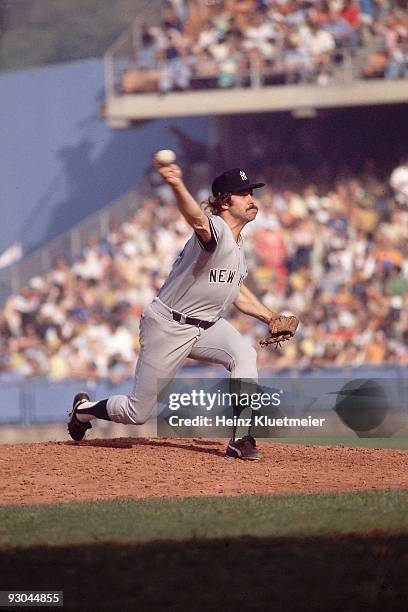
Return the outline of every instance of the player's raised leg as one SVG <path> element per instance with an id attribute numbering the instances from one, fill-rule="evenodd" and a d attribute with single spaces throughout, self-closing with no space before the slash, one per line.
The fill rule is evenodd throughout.
<path id="1" fill-rule="evenodd" d="M 68 431 L 74 440 L 81 440 L 90 426 L 90 421 L 96 418 L 113 421 L 118 423 L 140 425 L 146 422 L 154 412 L 159 394 L 168 379 L 172 379 L 188 357 L 192 347 L 199 336 L 199 328 L 179 324 L 174 321 L 168 310 L 156 302 L 148 306 L 142 316 L 140 328 L 140 338 L 141 350 L 137 364 L 132 392 L 128 395 L 115 395 L 97 402 L 91 402 L 84 392 L 77 394 L 74 399 L 73 408 L 68 421 Z"/>

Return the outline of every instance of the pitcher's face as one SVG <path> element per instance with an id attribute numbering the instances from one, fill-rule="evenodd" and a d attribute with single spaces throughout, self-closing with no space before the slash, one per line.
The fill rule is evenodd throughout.
<path id="1" fill-rule="evenodd" d="M 246 190 L 231 194 L 231 201 L 232 203 L 229 209 L 230 214 L 237 219 L 246 223 L 247 223 L 255 219 L 258 211 L 258 207 L 253 196 L 253 190 Z"/>

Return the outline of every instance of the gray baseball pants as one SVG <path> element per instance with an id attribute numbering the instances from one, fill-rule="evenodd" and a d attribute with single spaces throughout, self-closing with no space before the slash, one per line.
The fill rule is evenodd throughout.
<path id="1" fill-rule="evenodd" d="M 222 318 L 207 330 L 172 320 L 172 310 L 156 298 L 145 310 L 141 317 L 140 330 L 140 338 L 141 350 L 136 367 L 133 390 L 129 396 L 121 395 L 110 396 L 107 403 L 107 412 L 112 421 L 125 424 L 141 425 L 151 417 L 157 404 L 157 397 L 168 381 L 173 378 L 188 358 L 223 365 L 231 374 L 231 378 L 238 379 L 242 378 L 257 381 L 256 350 L 232 325 Z"/>

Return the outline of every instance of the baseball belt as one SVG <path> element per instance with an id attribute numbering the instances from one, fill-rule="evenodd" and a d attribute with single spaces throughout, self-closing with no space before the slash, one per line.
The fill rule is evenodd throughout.
<path id="1" fill-rule="evenodd" d="M 200 327 L 204 329 L 208 329 L 214 325 L 216 321 L 212 322 L 202 320 L 191 317 L 186 317 L 176 311 L 172 311 L 173 320 L 181 323 L 195 326 Z"/>

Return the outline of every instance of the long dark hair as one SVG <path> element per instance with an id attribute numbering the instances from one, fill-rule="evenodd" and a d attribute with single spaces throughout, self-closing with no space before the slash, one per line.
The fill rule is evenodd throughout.
<path id="1" fill-rule="evenodd" d="M 219 216 L 221 213 L 223 204 L 232 205 L 231 193 L 228 192 L 221 195 L 215 196 L 209 196 L 207 200 L 202 203 L 202 208 L 203 206 L 204 211 Z"/>

